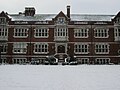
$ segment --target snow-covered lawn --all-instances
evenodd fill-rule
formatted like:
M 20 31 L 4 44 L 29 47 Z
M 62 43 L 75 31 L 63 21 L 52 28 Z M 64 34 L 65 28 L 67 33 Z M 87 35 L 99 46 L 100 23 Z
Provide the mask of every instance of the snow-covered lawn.
M 61 65 L 56 66 L 52 66 L 32 65 L 0 65 L 0 90 L 120 90 L 120 65 L 98 65 L 88 65 L 70 66 L 59 66 Z

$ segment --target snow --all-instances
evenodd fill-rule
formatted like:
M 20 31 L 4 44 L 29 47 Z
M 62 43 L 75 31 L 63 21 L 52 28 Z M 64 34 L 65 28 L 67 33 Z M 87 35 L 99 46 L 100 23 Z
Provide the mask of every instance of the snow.
M 70 66 L 64 66 L 60 65 L 54 66 L 34 65 L 0 65 L 0 90 L 120 90 L 120 66 L 118 65 L 88 65 Z
M 8 16 L 12 18 L 12 21 L 44 21 L 51 20 L 56 17 L 56 14 L 37 14 L 33 17 L 34 16 L 28 16 L 16 14 L 11 14 Z M 74 21 L 111 21 L 111 20 L 114 15 L 96 15 L 92 14 L 94 15 L 90 14 L 92 15 L 86 14 L 71 14 L 71 20 Z
M 90 14 L 91 15 L 87 14 L 72 14 L 71 16 L 71 20 L 74 21 L 111 21 L 111 20 L 114 15 L 96 15 L 92 14 L 94 15 Z

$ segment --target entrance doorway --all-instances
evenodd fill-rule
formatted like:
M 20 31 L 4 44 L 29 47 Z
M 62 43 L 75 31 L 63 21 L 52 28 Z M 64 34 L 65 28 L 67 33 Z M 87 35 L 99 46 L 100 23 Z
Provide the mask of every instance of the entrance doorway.
M 57 47 L 58 54 L 59 53 L 65 53 L 65 46 L 61 45 Z

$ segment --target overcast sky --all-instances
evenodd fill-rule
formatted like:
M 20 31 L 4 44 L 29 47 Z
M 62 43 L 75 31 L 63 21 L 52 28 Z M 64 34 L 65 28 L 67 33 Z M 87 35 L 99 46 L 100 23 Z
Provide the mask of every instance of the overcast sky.
M 60 12 L 60 11 L 64 11 L 62 12 L 66 13 L 66 6 L 69 5 L 71 6 L 71 12 L 75 14 L 76 13 L 81 14 L 79 13 L 86 14 L 114 14 L 118 13 L 119 10 L 120 12 L 120 0 L 0 0 L 0 12 L 3 11 L 7 12 L 11 14 L 21 12 L 19 11 L 23 12 L 25 7 L 28 6 L 34 6 L 36 9 L 36 13 L 51 13 L 56 14 Z

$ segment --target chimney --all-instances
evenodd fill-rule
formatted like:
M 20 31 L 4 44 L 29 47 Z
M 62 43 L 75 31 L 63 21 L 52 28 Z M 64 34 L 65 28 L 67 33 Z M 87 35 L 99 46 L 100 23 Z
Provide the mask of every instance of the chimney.
M 25 7 L 25 16 L 34 16 L 35 14 L 35 8 L 33 7 Z
M 70 18 L 70 6 L 67 6 L 67 17 Z

